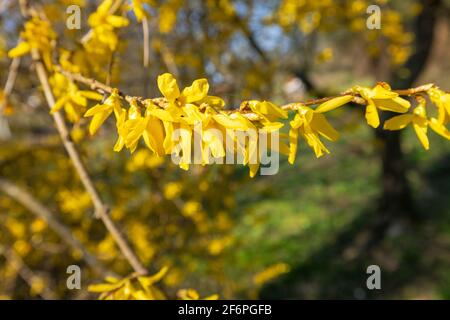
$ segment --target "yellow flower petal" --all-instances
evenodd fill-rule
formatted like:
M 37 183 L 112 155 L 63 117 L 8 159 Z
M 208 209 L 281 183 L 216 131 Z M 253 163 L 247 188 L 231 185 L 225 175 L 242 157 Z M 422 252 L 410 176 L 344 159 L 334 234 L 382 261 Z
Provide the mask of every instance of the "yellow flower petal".
M 252 179 L 255 176 L 259 169 L 260 165 L 259 163 L 255 164 L 251 164 L 247 165 L 249 166 L 249 175 Z
M 180 91 L 176 80 L 171 73 L 165 73 L 162 75 L 158 76 L 158 81 L 157 79 L 158 87 L 159 89 L 166 99 L 170 101 L 174 101 L 176 99 L 180 96 Z
M 315 110 L 315 112 L 322 113 L 330 111 L 342 106 L 352 101 L 353 100 L 353 96 L 349 95 L 343 95 L 345 96 L 337 97 L 335 98 L 325 102 L 320 105 Z
M 59 98 L 56 102 L 51 108 L 51 109 L 50 113 L 52 114 L 60 110 L 69 99 L 69 97 L 65 96 L 60 98 Z
M 85 114 L 84 113 L 84 117 L 89 117 L 93 116 L 98 113 L 102 112 L 109 109 L 113 109 L 111 107 L 103 104 L 98 104 L 93 107 L 87 110 Z
M 324 115 L 316 113 L 314 113 L 314 115 L 310 124 L 313 130 L 316 131 L 324 137 L 329 140 L 334 141 L 338 140 L 339 136 L 339 132 L 336 131 L 330 124 L 327 120 Z
M 151 276 L 142 277 L 138 277 L 138 280 L 144 288 L 148 287 L 152 285 L 162 279 L 166 274 L 169 269 L 167 266 L 165 266 L 159 271 L 155 274 Z
M 109 110 L 104 110 L 95 114 L 92 119 L 89 127 L 89 131 L 91 135 L 94 135 L 107 118 L 109 117 L 112 112 L 112 109 L 107 109 Z
M 317 158 L 319 158 L 324 155 L 324 151 L 326 153 L 330 153 L 329 151 L 321 141 L 317 135 L 311 131 L 307 130 L 310 132 L 304 132 L 303 135 L 307 143 L 313 150 Z
M 242 120 L 242 118 L 238 117 L 233 117 L 233 115 L 221 114 L 216 114 L 218 115 L 213 115 L 213 119 L 218 123 L 226 128 L 230 129 L 239 130 L 245 130 L 249 128 L 248 124 L 247 122 Z M 236 115 L 238 114 L 233 114 Z
M 289 132 L 289 152 L 288 161 L 290 164 L 294 164 L 296 157 L 297 150 L 298 146 L 298 137 L 299 133 L 298 129 L 292 128 L 291 128 Z
M 288 114 L 286 110 L 284 110 L 272 103 L 268 101 L 266 101 L 260 102 L 255 100 L 253 101 L 249 101 L 248 104 L 250 106 L 251 110 L 258 114 L 262 115 L 267 116 L 270 121 L 274 121 L 277 119 L 281 118 L 285 119 L 288 118 Z
M 157 154 L 159 156 L 164 156 L 165 152 L 163 144 L 164 142 L 165 134 L 164 127 L 162 121 L 155 117 L 150 116 L 148 120 L 146 129 L 143 133 L 144 142 L 146 143 L 147 147 Z
M 225 103 L 223 99 L 219 97 L 215 96 L 206 96 L 203 101 L 212 107 L 218 109 L 222 109 L 225 105 Z
M 408 111 L 410 107 L 410 102 L 404 99 L 399 97 L 396 97 L 392 99 L 373 99 L 373 102 L 379 110 L 391 111 L 399 113 L 404 113 Z
M 303 118 L 298 114 L 297 113 L 292 121 L 290 121 L 290 126 L 293 128 L 298 129 L 303 123 Z
M 31 47 L 29 43 L 27 42 L 20 42 L 15 48 L 11 49 L 8 53 L 8 57 L 10 58 L 14 58 L 22 56 L 30 52 L 31 51 Z
M 128 26 L 129 22 L 127 18 L 119 16 L 113 15 L 109 15 L 108 17 L 107 15 L 106 21 L 107 23 L 116 28 L 119 28 Z
M 387 130 L 400 130 L 404 128 L 412 121 L 413 117 L 414 116 L 410 114 L 406 114 L 404 115 L 394 116 L 394 117 L 388 120 L 384 123 L 384 129 Z
M 390 88 L 388 89 L 383 86 L 383 85 L 378 84 L 371 90 L 370 94 L 372 99 L 392 99 L 398 97 L 398 94 L 394 92 L 390 91 Z M 385 82 L 384 84 L 389 87 Z
M 366 108 L 365 117 L 367 121 L 368 124 L 374 128 L 376 128 L 379 126 L 380 122 L 378 112 L 375 105 L 371 103 L 369 104 L 368 104 Z
M 172 136 L 175 129 L 175 127 L 173 126 L 178 125 L 172 122 L 163 121 L 163 124 L 165 132 L 165 137 L 163 143 L 163 145 L 165 152 L 166 155 L 172 153 L 174 146 L 174 142 Z
M 77 92 L 87 98 L 91 100 L 96 100 L 101 101 L 103 99 L 103 95 L 93 91 L 85 90 L 81 90 Z
M 182 96 L 186 97 L 186 102 L 189 103 L 195 102 L 204 99 L 207 95 L 209 89 L 209 85 L 207 79 L 202 78 L 204 79 L 199 79 L 194 81 L 191 86 L 187 87 L 182 91 Z
M 435 118 L 431 118 L 429 122 L 429 125 L 433 131 L 434 131 L 438 134 L 447 139 L 450 140 L 450 131 L 441 123 L 436 119 Z
M 424 149 L 428 150 L 429 148 L 429 141 L 427 135 L 427 127 L 428 126 L 419 124 L 420 123 L 413 122 L 413 126 L 417 136 L 422 145 L 423 145 Z
M 134 149 L 136 147 L 139 140 L 147 126 L 147 122 L 146 119 L 142 118 L 134 119 L 126 121 L 126 125 L 128 128 L 128 133 L 125 140 L 125 146 L 130 149 Z
M 91 285 L 88 286 L 88 291 L 93 292 L 108 292 L 114 290 L 118 288 L 122 285 L 122 282 L 112 284 L 110 283 L 97 284 Z

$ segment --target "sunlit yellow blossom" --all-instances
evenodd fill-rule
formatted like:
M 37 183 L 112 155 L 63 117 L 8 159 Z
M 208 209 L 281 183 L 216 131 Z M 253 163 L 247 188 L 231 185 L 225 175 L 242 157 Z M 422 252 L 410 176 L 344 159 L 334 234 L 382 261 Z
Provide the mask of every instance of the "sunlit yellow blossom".
M 104 0 L 97 8 L 97 10 L 89 16 L 88 21 L 89 25 L 94 28 L 103 25 L 110 25 L 113 27 L 118 28 L 127 26 L 129 22 L 126 18 L 119 16 L 114 15 L 110 13 L 110 9 L 113 4 L 113 0 Z
M 315 110 L 315 112 L 322 113 L 324 113 L 333 110 L 346 104 L 353 100 L 353 96 L 349 95 L 345 95 L 343 96 L 337 97 L 327 101 L 318 106 Z
M 84 47 L 89 54 L 94 54 L 95 56 L 100 58 L 117 49 L 119 41 L 116 31 L 117 28 L 122 28 L 127 26 L 129 22 L 127 18 L 118 15 L 114 15 L 110 10 L 113 4 L 113 0 L 104 0 L 97 8 L 97 10 L 89 16 L 88 23 L 92 28 L 92 32 L 87 35 L 89 36 L 83 39 L 83 43 Z
M 64 108 L 67 118 L 73 122 L 77 122 L 85 111 L 88 103 L 88 99 L 100 101 L 103 97 L 102 95 L 96 92 L 87 90 L 79 90 L 77 86 L 60 73 L 55 73 L 50 80 L 54 92 L 57 97 L 59 97 L 55 104 L 51 108 L 51 113 L 57 112 L 62 108 Z
M 209 89 L 209 85 L 207 79 L 199 79 L 194 81 L 190 87 L 186 87 L 181 93 L 176 80 L 170 73 L 166 73 L 159 76 L 157 81 L 159 89 L 166 99 L 171 103 L 180 106 L 184 105 L 185 103 L 189 103 L 198 102 L 204 99 L 207 95 Z
M 168 33 L 174 28 L 176 21 L 177 17 L 177 13 L 180 7 L 184 2 L 180 0 L 168 0 L 161 5 L 159 9 L 159 28 L 160 32 L 164 33 Z
M 357 92 L 367 101 L 365 116 L 368 124 L 375 128 L 379 127 L 380 121 L 377 108 L 384 111 L 390 111 L 400 113 L 404 113 L 408 111 L 410 107 L 410 102 L 402 98 L 396 93 L 392 91 L 388 84 L 384 83 L 379 83 L 372 89 L 358 86 L 353 89 Z
M 399 130 L 405 128 L 408 124 L 412 124 L 416 134 L 423 147 L 427 150 L 429 149 L 429 141 L 427 135 L 427 129 L 429 125 L 435 132 L 444 137 L 450 140 L 450 132 L 446 129 L 444 125 L 437 120 L 433 118 L 429 120 L 427 118 L 425 106 L 425 101 L 424 97 L 419 99 L 419 104 L 414 110 L 412 114 L 407 114 L 396 116 L 386 121 L 384 125 L 384 129 L 389 130 Z
M 278 130 L 285 125 L 281 122 L 276 121 L 282 119 L 288 119 L 288 112 L 282 109 L 270 102 L 266 101 L 261 102 L 256 100 L 252 100 L 247 102 L 247 104 L 253 112 L 254 112 L 262 118 L 261 122 L 264 127 L 265 131 L 271 131 Z
M 138 22 L 141 22 L 143 18 L 147 15 L 143 5 L 143 0 L 132 0 L 131 2 L 131 6 L 134 13 Z
M 88 288 L 89 292 L 100 293 L 99 299 L 112 300 L 162 300 L 166 298 L 162 291 L 154 285 L 163 278 L 169 269 L 165 266 L 157 273 L 151 276 L 140 276 L 136 277 L 132 276 L 120 280 L 113 277 L 105 277 L 106 283 L 91 285 Z
M 299 134 L 304 138 L 309 146 L 314 150 L 316 157 L 321 157 L 324 153 L 330 153 L 318 136 L 320 135 L 331 141 L 336 141 L 339 137 L 339 133 L 329 124 L 324 115 L 316 112 L 310 108 L 303 105 L 298 111 L 293 121 L 290 122 L 291 128 L 289 133 L 290 145 L 290 152 L 288 161 L 292 164 L 294 163 L 297 151 L 298 139 Z
M 427 91 L 431 101 L 437 106 L 438 110 L 438 122 L 444 125 L 445 125 L 450 122 L 450 94 L 443 91 L 437 88 L 431 88 L 431 89 Z
M 117 90 L 114 90 L 108 98 L 102 104 L 98 104 L 88 110 L 84 115 L 84 117 L 93 117 L 90 124 L 89 129 L 90 134 L 94 135 L 99 128 L 103 123 L 111 114 L 114 111 L 117 119 L 121 116 L 122 111 L 120 101 L 120 97 Z
M 52 43 L 56 38 L 56 34 L 51 27 L 49 21 L 43 20 L 35 16 L 25 23 L 24 31 L 19 35 L 23 41 L 19 43 L 16 47 L 12 49 L 8 52 L 8 57 L 13 58 L 18 57 L 29 53 L 33 49 L 37 49 L 41 54 L 43 60 L 47 68 L 50 68 L 52 64 L 51 57 Z

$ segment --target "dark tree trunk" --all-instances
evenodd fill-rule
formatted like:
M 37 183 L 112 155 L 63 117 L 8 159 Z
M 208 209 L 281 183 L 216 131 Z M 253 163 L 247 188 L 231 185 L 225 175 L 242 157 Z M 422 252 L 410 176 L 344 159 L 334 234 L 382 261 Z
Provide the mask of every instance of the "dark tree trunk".
M 415 218 L 416 214 L 413 203 L 410 189 L 406 175 L 406 167 L 401 145 L 401 132 L 397 131 L 384 131 L 381 124 L 375 133 L 381 153 L 382 171 L 381 177 L 382 191 L 379 210 L 381 215 L 389 219 L 395 216 L 405 216 L 409 218 Z M 410 71 L 409 77 L 404 78 L 400 77 L 398 73 L 394 72 L 390 77 L 390 83 L 395 88 L 410 88 L 423 70 L 429 56 L 433 40 L 436 21 L 437 10 L 441 0 L 420 0 L 423 7 L 422 12 L 418 15 L 415 21 L 415 34 L 414 53 L 408 60 L 404 66 Z M 383 113 L 383 120 L 392 116 L 388 113 Z

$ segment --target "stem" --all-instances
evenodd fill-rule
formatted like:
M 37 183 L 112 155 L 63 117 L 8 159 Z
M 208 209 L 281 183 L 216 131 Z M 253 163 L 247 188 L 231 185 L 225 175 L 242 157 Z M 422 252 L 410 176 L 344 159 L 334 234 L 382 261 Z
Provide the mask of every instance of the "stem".
M 8 102 L 8 99 L 14 87 L 18 72 L 18 67 L 19 69 L 21 58 L 14 58 L 11 63 L 9 69 L 7 79 L 3 91 L 3 101 L 0 101 L 0 140 L 9 138 L 11 134 L 9 128 L 7 119 L 3 117 L 4 111 Z
M 147 69 L 149 64 L 149 38 L 149 25 L 148 20 L 146 16 L 144 16 L 142 20 L 143 40 L 143 65 L 145 69 Z
M 346 91 L 337 95 L 315 99 L 312 99 L 301 102 L 296 102 L 283 105 L 280 108 L 284 110 L 295 110 L 302 106 L 308 106 L 320 104 L 338 97 L 346 95 L 352 95 L 354 104 L 367 105 L 366 101 L 358 94 L 351 91 Z M 93 90 L 103 93 L 112 93 L 114 88 L 111 87 L 94 79 L 86 77 L 78 73 L 75 73 L 65 70 L 60 66 L 56 66 L 56 70 L 64 75 L 73 81 L 79 82 L 89 86 Z M 400 94 L 398 95 L 407 96 L 416 95 L 425 92 L 435 86 L 434 84 L 430 83 L 413 88 L 396 90 L 391 90 L 394 92 Z M 128 102 L 132 100 L 142 101 L 146 99 L 138 96 L 131 96 L 119 91 L 119 95 Z M 167 103 L 166 99 L 162 97 L 149 99 L 160 107 L 164 108 Z M 244 113 L 245 116 L 251 119 L 258 115 L 250 113 Z M 227 111 L 233 112 L 237 110 L 237 109 Z M 245 111 L 244 109 L 239 111 Z
M 59 111 L 52 114 L 59 134 L 62 140 L 64 146 L 80 178 L 94 205 L 95 209 L 96 217 L 101 219 L 109 232 L 110 232 L 123 254 L 135 271 L 141 274 L 146 274 L 147 270 L 141 263 L 125 239 L 109 216 L 108 209 L 102 200 L 90 177 L 78 151 L 75 145 L 71 140 L 69 132 L 62 115 Z M 40 83 L 41 83 L 48 106 L 51 109 L 55 102 L 53 94 L 50 87 L 46 70 L 42 62 L 38 51 L 35 48 L 32 52 L 32 57 L 35 62 L 35 67 Z

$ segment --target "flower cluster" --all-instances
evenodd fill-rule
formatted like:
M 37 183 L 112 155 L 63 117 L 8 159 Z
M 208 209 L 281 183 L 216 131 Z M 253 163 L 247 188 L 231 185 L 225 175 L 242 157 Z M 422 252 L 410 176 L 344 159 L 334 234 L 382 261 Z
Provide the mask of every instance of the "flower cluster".
M 199 163 L 204 164 L 212 163 L 214 159 L 226 157 L 226 152 L 239 153 L 243 160 L 244 165 L 249 165 L 251 177 L 255 175 L 258 169 L 260 160 L 258 156 L 258 136 L 254 134 L 250 135 L 248 144 L 236 136 L 229 137 L 233 131 L 245 132 L 250 130 L 254 133 L 262 132 L 269 134 L 283 127 L 283 123 L 277 120 L 288 118 L 287 112 L 267 101 L 249 101 L 241 105 L 241 112 L 228 112 L 223 109 L 225 103 L 221 98 L 208 95 L 209 85 L 207 79 L 200 79 L 193 82 L 191 86 L 180 90 L 176 80 L 171 74 L 167 73 L 158 77 L 158 87 L 165 98 L 139 100 L 135 98 L 128 99 L 131 106 L 127 109 L 121 107 L 121 98 L 115 90 L 103 104 L 98 104 L 86 112 L 85 117 L 93 117 L 90 126 L 90 133 L 94 134 L 110 114 L 114 111 L 119 137 L 114 147 L 114 151 L 121 151 L 124 147 L 134 152 L 141 137 L 149 149 L 161 156 L 177 152 L 181 153 L 180 167 L 187 170 L 192 162 L 191 153 L 192 140 L 195 133 L 195 128 L 199 128 L 201 139 L 201 158 Z M 177 129 L 182 129 L 182 133 L 178 136 L 180 143 L 176 145 L 175 134 Z M 234 141 L 233 145 L 225 145 L 224 136 Z M 248 108 L 254 115 L 253 119 L 246 118 Z M 288 146 L 283 148 L 287 153 Z
M 168 268 L 163 268 L 157 273 L 151 276 L 130 276 L 123 279 L 118 279 L 114 277 L 109 277 L 105 278 L 106 283 L 90 285 L 88 288 L 89 291 L 95 293 L 100 293 L 99 299 L 104 300 L 165 300 L 166 298 L 163 292 L 154 285 L 165 276 L 167 272 Z
M 51 54 L 54 40 L 56 39 L 56 33 L 52 29 L 50 23 L 37 17 L 33 17 L 25 23 L 24 29 L 19 36 L 22 40 L 17 46 L 8 52 L 8 56 L 11 58 L 22 56 L 28 54 L 33 49 L 39 50 L 39 51 L 46 66 L 48 69 L 52 65 L 51 60 Z
M 428 149 L 427 129 L 428 125 L 437 133 L 450 140 L 450 135 L 445 126 L 449 119 L 450 103 L 449 95 L 432 85 L 428 86 L 415 96 L 419 104 L 410 114 L 411 103 L 392 90 L 387 83 L 379 83 L 373 88 L 356 86 L 337 97 L 328 99 L 314 109 L 302 103 L 297 103 L 280 107 L 271 102 L 253 100 L 243 102 L 238 110 L 226 110 L 224 101 L 218 97 L 208 95 L 209 85 L 206 79 L 195 80 L 190 86 L 180 90 L 176 80 L 171 74 L 166 73 L 158 77 L 158 87 L 164 98 L 146 99 L 128 96 L 129 108 L 124 108 L 121 103 L 125 100 L 115 89 L 105 102 L 97 105 L 87 111 L 85 117 L 93 117 L 90 126 L 90 133 L 94 134 L 110 114 L 114 112 L 119 137 L 114 147 L 114 151 L 121 151 L 124 147 L 133 152 L 142 138 L 149 149 L 159 156 L 176 153 L 180 155 L 179 166 L 187 171 L 191 163 L 207 164 L 214 163 L 230 154 L 243 158 L 242 164 L 250 167 L 250 176 L 254 177 L 260 166 L 262 154 L 261 149 L 265 147 L 279 153 L 286 154 L 290 163 L 294 163 L 299 139 L 303 138 L 318 158 L 330 152 L 319 137 L 332 141 L 339 139 L 339 134 L 329 123 L 324 114 L 358 99 L 360 104 L 365 105 L 365 117 L 368 124 L 374 128 L 380 127 L 379 111 L 388 111 L 402 114 L 385 122 L 384 128 L 388 130 L 400 130 L 411 122 L 424 147 Z M 261 133 L 272 135 L 283 129 L 288 118 L 288 110 L 292 110 L 296 113 L 290 123 L 289 134 L 280 134 L 276 145 L 261 145 Z M 439 118 L 427 118 L 425 110 L 425 99 L 422 95 L 429 95 L 430 99 L 438 108 Z M 201 161 L 193 162 L 191 150 L 196 132 L 201 136 Z M 241 139 L 231 131 L 257 133 L 247 135 L 245 139 Z M 231 140 L 232 144 L 227 144 L 223 136 Z M 181 134 L 174 134 L 177 129 L 182 129 Z
M 153 275 L 147 276 L 132 275 L 123 279 L 118 279 L 114 277 L 109 277 L 105 278 L 106 283 L 95 284 L 89 286 L 88 291 L 95 293 L 100 293 L 99 299 L 104 300 L 167 300 L 166 295 L 155 285 L 168 273 L 168 267 L 163 267 L 160 271 Z M 197 291 L 193 289 L 180 289 L 177 294 L 178 298 L 182 300 L 218 300 L 218 295 L 215 294 L 201 299 Z
M 116 50 L 119 40 L 117 35 L 114 29 L 126 27 L 129 22 L 127 18 L 117 15 L 111 14 L 110 10 L 113 4 L 113 0 L 105 0 L 100 4 L 95 12 L 89 16 L 88 23 L 92 28 L 92 32 L 87 39 L 84 44 L 86 51 L 101 55 L 107 52 Z
M 49 80 L 54 94 L 57 98 L 56 103 L 52 106 L 51 111 L 53 113 L 58 111 L 63 108 L 69 121 L 73 122 L 77 122 L 84 113 L 88 105 L 88 100 L 102 101 L 103 97 L 102 95 L 94 91 L 86 90 L 80 90 L 76 84 L 60 73 L 55 72 Z

